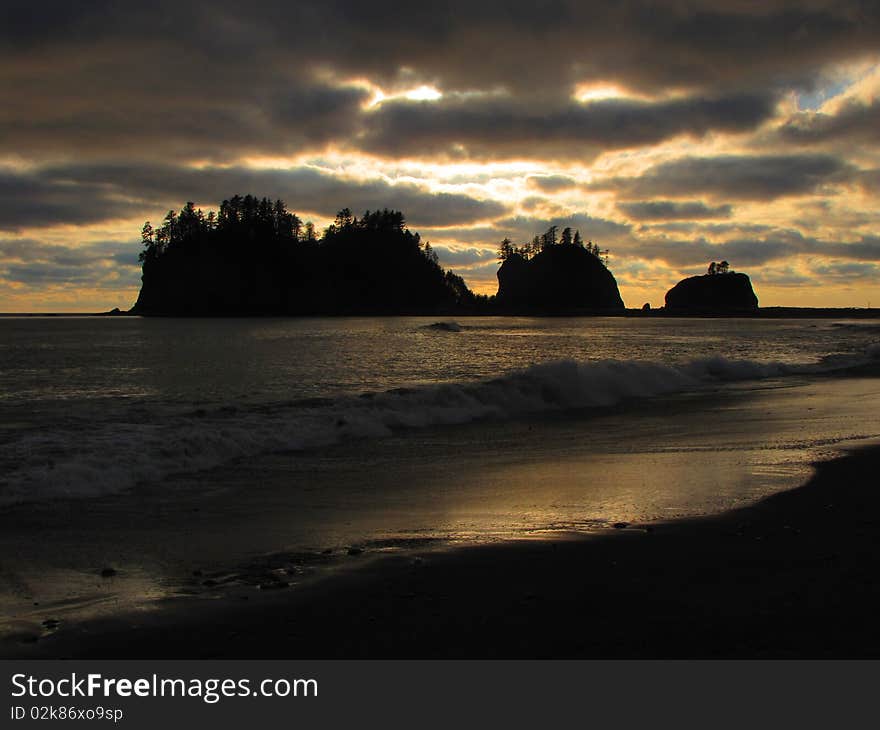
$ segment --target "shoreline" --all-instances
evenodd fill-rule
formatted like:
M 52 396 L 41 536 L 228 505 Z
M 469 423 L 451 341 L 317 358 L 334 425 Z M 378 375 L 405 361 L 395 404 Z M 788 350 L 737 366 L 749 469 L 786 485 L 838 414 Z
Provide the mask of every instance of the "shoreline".
M 172 599 L 154 610 L 84 622 L 27 644 L 10 638 L 0 649 L 5 658 L 746 658 L 847 658 L 880 656 L 880 634 L 875 621 L 880 602 L 880 581 L 875 568 L 880 552 L 880 496 L 872 478 L 880 465 L 880 446 L 869 446 L 815 466 L 815 475 L 801 486 L 720 515 L 627 527 L 607 535 L 520 541 L 383 557 L 290 590 L 266 592 L 247 601 Z
M 535 310 L 480 311 L 446 311 L 426 312 L 422 311 L 382 312 L 344 312 L 285 314 L 181 314 L 137 313 L 130 310 L 116 310 L 105 312 L 42 312 L 0 313 L 0 318 L 41 318 L 128 317 L 186 319 L 240 319 L 244 318 L 267 319 L 351 318 L 366 317 L 374 318 L 397 317 L 486 317 L 585 318 L 608 317 L 632 318 L 763 319 L 833 319 L 837 318 L 856 319 L 880 319 L 880 308 L 835 307 L 807 307 L 769 306 L 753 311 L 725 312 L 691 311 L 667 311 L 663 307 L 647 310 L 636 308 L 627 308 L 621 311 L 595 311 L 577 310 L 554 312 Z

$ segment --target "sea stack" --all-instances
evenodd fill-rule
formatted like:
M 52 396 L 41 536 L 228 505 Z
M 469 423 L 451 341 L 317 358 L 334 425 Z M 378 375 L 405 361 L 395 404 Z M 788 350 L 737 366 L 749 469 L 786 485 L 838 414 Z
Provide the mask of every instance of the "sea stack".
M 666 309 L 671 312 L 710 314 L 748 313 L 758 311 L 758 301 L 749 278 L 746 274 L 730 272 L 725 266 L 716 268 L 714 262 L 709 273 L 684 279 L 667 292 L 665 299 Z
M 624 306 L 615 278 L 599 257 L 580 246 L 570 245 L 555 245 L 546 248 L 528 260 L 518 252 L 507 257 L 498 271 L 499 288 L 497 298 L 502 307 L 508 310 L 550 312 L 586 311 L 597 312 L 623 310 Z

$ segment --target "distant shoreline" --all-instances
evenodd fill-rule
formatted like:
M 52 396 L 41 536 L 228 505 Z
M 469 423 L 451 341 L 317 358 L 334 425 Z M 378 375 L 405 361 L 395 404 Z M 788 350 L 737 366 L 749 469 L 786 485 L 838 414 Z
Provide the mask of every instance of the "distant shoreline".
M 694 312 L 668 311 L 662 308 L 648 310 L 636 309 L 603 312 L 578 310 L 561 312 L 521 311 L 512 310 L 500 312 L 462 312 L 448 311 L 426 312 L 422 311 L 380 312 L 354 312 L 320 313 L 289 315 L 282 314 L 200 315 L 143 315 L 125 311 L 97 312 L 0 312 L 0 318 L 42 318 L 125 317 L 162 318 L 174 319 L 185 318 L 206 319 L 229 318 L 252 318 L 256 319 L 279 318 L 287 319 L 361 317 L 537 317 L 545 318 L 576 317 L 674 318 L 771 319 L 789 318 L 814 319 L 835 318 L 866 319 L 880 319 L 880 308 L 832 307 L 764 307 L 754 312 Z

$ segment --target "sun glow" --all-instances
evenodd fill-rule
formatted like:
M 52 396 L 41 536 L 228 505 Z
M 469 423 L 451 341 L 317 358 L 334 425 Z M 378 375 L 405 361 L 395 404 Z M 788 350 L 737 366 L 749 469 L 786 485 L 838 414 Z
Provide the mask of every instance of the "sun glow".
M 621 99 L 634 98 L 634 95 L 630 93 L 617 84 L 602 83 L 600 84 L 578 84 L 575 88 L 573 96 L 578 102 L 585 103 L 614 99 Z
M 368 110 L 374 109 L 386 102 L 403 99 L 411 101 L 437 101 L 443 97 L 443 93 L 435 87 L 425 84 L 412 88 L 384 89 L 367 81 L 357 80 L 350 83 L 357 86 L 367 87 L 371 94 L 363 107 Z
M 406 92 L 403 95 L 406 99 L 418 101 L 435 101 L 440 99 L 444 94 L 434 87 L 423 85 L 421 86 Z

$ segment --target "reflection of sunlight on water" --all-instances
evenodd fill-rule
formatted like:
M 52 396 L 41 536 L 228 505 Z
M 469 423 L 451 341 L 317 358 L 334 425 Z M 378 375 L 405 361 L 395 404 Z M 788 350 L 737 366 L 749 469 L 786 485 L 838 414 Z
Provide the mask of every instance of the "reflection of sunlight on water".
M 585 454 L 525 465 L 519 464 L 480 474 L 484 489 L 463 490 L 462 499 L 444 516 L 452 535 L 480 540 L 486 537 L 514 538 L 524 534 L 601 530 L 619 522 L 641 522 L 690 516 L 720 511 L 744 504 L 771 493 L 798 486 L 810 474 L 809 466 L 797 462 L 787 452 L 739 449 L 727 452 L 694 451 L 644 452 L 609 454 Z

